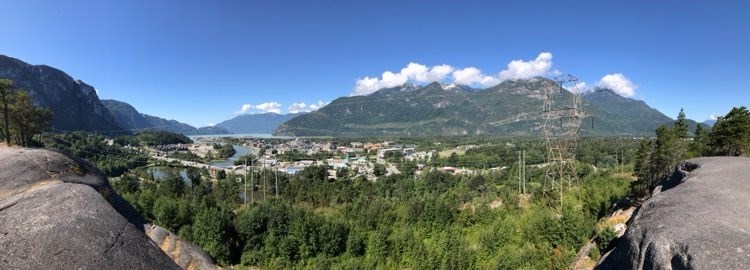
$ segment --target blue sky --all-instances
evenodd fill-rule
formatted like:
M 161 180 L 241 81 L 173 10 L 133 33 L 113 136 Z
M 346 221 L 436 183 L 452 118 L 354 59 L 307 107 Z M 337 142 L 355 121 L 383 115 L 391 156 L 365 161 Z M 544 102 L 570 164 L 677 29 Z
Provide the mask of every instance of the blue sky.
M 747 79 L 750 42 L 750 7 L 746 2 L 692 1 L 369 1 L 66 1 L 9 1 L 4 4 L 0 22 L 4 31 L 0 39 L 0 52 L 34 64 L 44 64 L 56 67 L 94 86 L 102 98 L 126 101 L 142 112 L 201 126 L 231 118 L 244 108 L 246 113 L 278 109 L 284 114 L 293 103 L 317 104 L 355 93 L 367 93 L 369 88 L 397 83 L 438 78 L 448 83 L 458 79 L 480 85 L 502 79 L 560 72 L 574 74 L 591 87 L 599 85 L 613 86 L 673 117 L 683 106 L 689 118 L 703 121 L 711 115 L 725 114 L 732 106 L 750 105 L 750 91 Z M 410 63 L 420 64 L 401 72 Z M 512 60 L 523 60 L 508 67 Z M 429 69 L 442 64 L 444 69 Z M 383 77 L 385 70 L 393 73 Z

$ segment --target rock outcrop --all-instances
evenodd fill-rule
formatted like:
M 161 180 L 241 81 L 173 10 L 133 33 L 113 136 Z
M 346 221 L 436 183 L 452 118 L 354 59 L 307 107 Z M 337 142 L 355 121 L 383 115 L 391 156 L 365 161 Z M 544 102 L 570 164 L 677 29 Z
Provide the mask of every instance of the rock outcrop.
M 104 106 L 100 101 L 94 88 L 79 80 L 75 80 L 64 72 L 55 68 L 43 65 L 32 65 L 11 57 L 0 55 L 0 78 L 12 79 L 16 86 L 27 91 L 35 105 L 49 108 L 54 112 L 53 127 L 58 130 L 75 131 L 111 131 L 120 129 L 111 113 Z
M 88 163 L 53 151 L 33 149 L 0 148 L 0 269 L 180 269 L 144 232 L 145 221 L 129 204 L 116 194 L 99 171 Z
M 645 202 L 629 222 L 628 229 L 613 250 L 604 255 L 595 269 L 750 269 L 750 182 L 747 176 L 750 169 L 750 158 L 734 157 L 710 157 L 689 160 L 683 163 L 682 170 L 678 170 L 670 180 L 656 190 L 654 195 Z
M 181 267 L 188 270 L 197 269 L 223 269 L 217 266 L 216 266 L 212 258 L 204 251 L 200 248 L 188 242 L 183 240 L 178 236 L 159 226 L 155 225 L 151 225 L 146 227 L 146 233 L 153 241 L 159 245 L 161 249 Z

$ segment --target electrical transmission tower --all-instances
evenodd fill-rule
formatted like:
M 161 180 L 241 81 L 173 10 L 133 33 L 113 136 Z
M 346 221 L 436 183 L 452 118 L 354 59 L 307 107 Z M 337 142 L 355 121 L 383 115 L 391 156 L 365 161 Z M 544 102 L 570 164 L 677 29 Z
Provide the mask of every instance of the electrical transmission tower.
M 547 157 L 546 177 L 544 187 L 544 194 L 559 201 L 559 211 L 563 211 L 563 197 L 565 192 L 575 188 L 577 184 L 576 161 L 575 156 L 582 120 L 590 115 L 582 109 L 581 96 L 578 79 L 570 74 L 554 77 L 554 84 L 547 84 L 544 90 L 542 116 L 544 124 L 542 129 L 545 137 Z

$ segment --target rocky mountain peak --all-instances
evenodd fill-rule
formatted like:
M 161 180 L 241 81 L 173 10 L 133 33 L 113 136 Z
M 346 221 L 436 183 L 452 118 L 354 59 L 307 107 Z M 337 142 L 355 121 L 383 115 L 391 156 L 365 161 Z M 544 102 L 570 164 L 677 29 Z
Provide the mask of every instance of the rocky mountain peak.
M 0 78 L 12 79 L 16 86 L 27 91 L 35 104 L 44 107 L 48 107 L 54 112 L 53 128 L 60 130 L 73 131 L 81 130 L 86 131 L 108 131 L 120 129 L 112 115 L 101 103 L 93 87 L 79 80 L 75 80 L 64 72 L 55 68 L 43 65 L 32 65 L 11 57 L 0 55 Z

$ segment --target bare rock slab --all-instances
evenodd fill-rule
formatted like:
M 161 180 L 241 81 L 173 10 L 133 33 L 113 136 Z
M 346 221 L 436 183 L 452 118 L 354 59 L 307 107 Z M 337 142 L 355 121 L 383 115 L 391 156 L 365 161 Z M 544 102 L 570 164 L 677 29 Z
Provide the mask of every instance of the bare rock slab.
M 627 230 L 614 249 L 602 257 L 596 269 L 750 269 L 750 208 L 750 158 L 736 157 L 711 157 L 687 160 L 682 167 L 693 169 L 684 177 L 678 177 L 677 182 L 665 184 L 664 189 L 647 200 L 631 220 Z
M 0 248 L 0 269 L 181 269 L 143 233 L 144 220 L 121 198 L 113 191 L 106 179 L 90 164 L 53 151 L 28 149 L 0 148 Z

